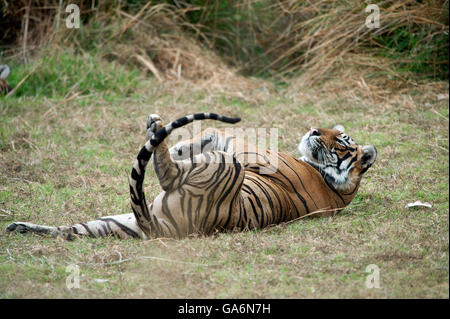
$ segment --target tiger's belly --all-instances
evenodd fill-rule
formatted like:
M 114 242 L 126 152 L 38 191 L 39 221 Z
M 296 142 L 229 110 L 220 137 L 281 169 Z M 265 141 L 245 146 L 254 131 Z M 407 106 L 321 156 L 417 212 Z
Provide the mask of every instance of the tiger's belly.
M 154 216 L 155 221 L 160 225 L 165 225 L 161 228 L 164 232 L 163 236 L 172 237 L 184 237 L 193 234 L 201 234 L 210 235 L 216 231 L 225 229 L 234 224 L 234 213 L 237 209 L 238 204 L 239 190 L 228 196 L 224 196 L 220 189 L 210 189 L 202 191 L 192 192 L 189 188 L 181 187 L 171 192 L 163 192 L 156 197 L 154 201 L 150 206 L 150 214 Z
M 275 184 L 269 179 L 263 176 L 246 171 L 246 176 L 240 194 L 240 200 L 238 208 L 234 214 L 234 224 L 227 228 L 247 229 L 262 228 L 272 225 L 275 225 L 301 216 L 303 212 L 296 209 L 296 204 L 291 198 L 289 193 L 284 189 Z
M 233 223 L 226 228 L 229 229 L 244 229 L 263 228 L 270 225 L 274 225 L 307 216 L 316 217 L 325 217 L 334 215 L 346 206 L 324 185 L 320 185 L 315 179 L 308 183 L 308 178 L 292 178 L 289 182 L 276 175 L 262 175 L 252 172 L 246 172 L 243 185 L 240 194 L 240 201 L 237 209 L 232 216 Z
M 211 234 L 216 231 L 229 230 L 240 230 L 262 228 L 296 219 L 305 216 L 326 216 L 335 212 L 329 208 L 335 208 L 337 201 L 330 196 L 330 192 L 323 187 L 318 187 L 314 179 L 312 185 L 308 185 L 306 178 L 302 183 L 300 179 L 292 179 L 288 182 L 278 175 L 262 175 L 246 170 L 242 186 L 229 189 L 219 187 L 214 187 L 207 189 L 195 189 L 183 186 L 171 192 L 161 192 L 150 206 L 150 211 L 156 222 L 163 226 L 161 235 L 169 237 L 182 237 L 193 234 Z M 223 194 L 228 191 L 227 197 Z

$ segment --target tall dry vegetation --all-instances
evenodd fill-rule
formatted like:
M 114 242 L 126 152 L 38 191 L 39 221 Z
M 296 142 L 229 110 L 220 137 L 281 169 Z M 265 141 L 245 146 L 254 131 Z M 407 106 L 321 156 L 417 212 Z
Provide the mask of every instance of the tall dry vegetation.
M 100 1 L 84 0 L 76 1 L 81 8 L 82 28 L 69 30 L 64 25 L 66 1 L 52 0 L 2 1 L 0 28 L 3 32 L 0 36 L 2 54 L 9 59 L 23 58 L 26 62 L 34 50 L 49 46 L 72 47 L 79 51 L 94 51 L 109 59 L 114 59 L 124 64 L 132 64 L 152 73 L 160 80 L 169 79 L 177 81 L 187 79 L 208 87 L 228 85 L 243 90 L 250 90 L 256 83 L 243 76 L 269 76 L 282 81 L 295 76 L 294 84 L 303 85 L 342 75 L 353 85 L 357 81 L 361 87 L 373 86 L 371 91 L 378 90 L 379 96 L 389 85 L 395 89 L 425 78 L 448 79 L 448 1 L 390 0 L 377 2 L 380 8 L 380 28 L 372 30 L 365 26 L 367 2 L 352 0 L 271 1 L 241 0 L 219 1 L 154 1 L 128 0 Z M 371 81 L 367 84 L 367 78 L 380 79 Z
M 199 22 L 208 38 L 208 44 L 224 52 L 230 63 L 238 63 L 243 71 L 252 74 L 262 74 L 268 71 L 277 75 L 281 74 L 286 75 L 308 69 L 310 78 L 319 78 L 345 59 L 350 54 L 367 54 L 391 58 L 415 71 L 431 76 L 448 76 L 448 55 L 445 50 L 448 46 L 448 1 L 371 1 L 380 7 L 380 28 L 373 30 L 366 27 L 364 22 L 369 14 L 365 12 L 366 4 L 372 2 L 343 0 L 332 1 L 326 0 L 314 1 L 234 1 L 235 6 L 227 7 L 227 1 L 214 1 L 208 6 L 202 8 L 200 17 L 192 20 Z

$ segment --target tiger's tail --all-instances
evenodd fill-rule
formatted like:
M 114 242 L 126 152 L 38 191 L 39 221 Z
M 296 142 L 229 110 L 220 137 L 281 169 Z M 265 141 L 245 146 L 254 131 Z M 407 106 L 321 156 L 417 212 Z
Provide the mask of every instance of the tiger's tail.
M 241 118 L 232 118 L 212 113 L 196 113 L 178 119 L 168 124 L 154 133 L 154 135 L 147 141 L 138 154 L 132 169 L 129 183 L 130 187 L 131 206 L 137 221 L 141 228 L 144 227 L 144 220 L 151 220 L 143 188 L 143 184 L 146 167 L 156 147 L 162 143 L 170 134 L 174 129 L 184 126 L 194 121 L 210 119 L 233 124 L 239 122 Z M 144 233 L 148 231 L 147 229 L 143 229 Z

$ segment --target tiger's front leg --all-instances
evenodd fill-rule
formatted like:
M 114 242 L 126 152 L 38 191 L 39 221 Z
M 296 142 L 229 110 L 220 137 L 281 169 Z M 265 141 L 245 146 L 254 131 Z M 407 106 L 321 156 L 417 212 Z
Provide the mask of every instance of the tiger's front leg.
M 169 149 L 170 154 L 173 160 L 184 160 L 195 156 L 202 153 L 217 151 L 221 151 L 232 155 L 236 152 L 235 147 L 236 142 L 239 141 L 244 146 L 248 145 L 233 135 L 227 134 L 226 132 L 213 128 L 207 128 L 197 135 L 190 139 L 178 142 L 178 143 Z
M 204 153 L 216 151 L 221 151 L 236 157 L 242 164 L 245 170 L 252 171 L 259 174 L 270 174 L 276 171 L 276 165 L 277 159 L 274 154 L 264 149 L 259 149 L 254 145 L 245 141 L 242 135 L 236 136 L 214 128 L 207 128 L 199 134 L 190 139 L 179 142 L 169 149 L 170 155 L 174 161 L 179 161 L 195 157 L 197 155 Z

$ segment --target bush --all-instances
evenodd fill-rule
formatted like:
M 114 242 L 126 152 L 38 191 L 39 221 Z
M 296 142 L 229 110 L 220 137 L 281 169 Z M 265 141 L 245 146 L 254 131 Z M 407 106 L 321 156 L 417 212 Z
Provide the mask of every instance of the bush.
M 175 36 L 181 32 L 186 32 L 217 53 L 229 64 L 234 66 L 244 75 L 273 75 L 281 77 L 305 74 L 312 80 L 328 77 L 339 65 L 353 63 L 353 57 L 357 54 L 374 57 L 383 57 L 386 64 L 381 66 L 400 73 L 404 72 L 413 73 L 420 77 L 431 77 L 437 79 L 448 79 L 448 1 L 388 0 L 379 3 L 381 28 L 372 30 L 363 25 L 366 18 L 366 1 L 350 0 L 275 1 L 271 0 L 202 0 L 152 1 L 137 0 L 98 2 L 92 9 L 92 1 L 79 0 L 85 28 L 81 31 L 69 33 L 88 50 L 95 48 L 103 41 L 127 41 L 126 36 L 137 28 L 147 28 L 147 33 L 155 37 L 165 33 Z M 33 41 L 62 38 L 47 36 L 54 32 L 59 0 L 40 1 L 33 0 L 30 9 L 34 18 L 29 21 Z M 13 41 L 21 45 L 26 11 L 26 1 L 4 1 L 0 28 L 6 29 L 0 44 Z M 129 26 L 121 37 L 111 37 L 107 24 L 118 24 L 117 19 Z M 158 47 L 148 53 L 152 58 L 158 54 Z

